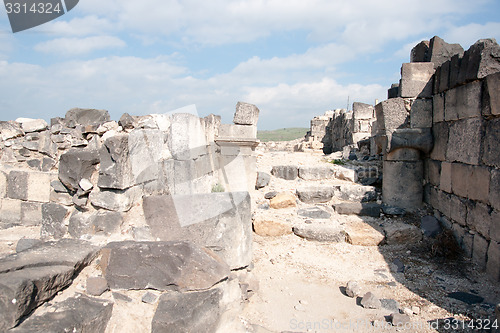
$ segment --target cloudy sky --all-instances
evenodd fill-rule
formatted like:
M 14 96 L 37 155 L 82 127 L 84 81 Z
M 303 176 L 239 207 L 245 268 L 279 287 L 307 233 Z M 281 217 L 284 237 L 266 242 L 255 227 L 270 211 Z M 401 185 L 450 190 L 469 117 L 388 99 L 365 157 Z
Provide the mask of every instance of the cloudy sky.
M 223 122 L 230 123 L 236 102 L 243 101 L 256 104 L 261 111 L 258 129 L 273 129 L 287 127 L 308 127 L 311 118 L 329 109 L 346 108 L 348 99 L 373 104 L 375 99 L 384 100 L 391 83 L 398 81 L 401 62 L 409 62 L 409 50 L 420 41 L 437 35 L 452 43 L 459 43 L 466 49 L 478 39 L 491 37 L 500 40 L 500 0 L 379 0 L 215 0 L 209 1 L 175 0 L 81 0 L 73 10 L 53 21 L 35 28 L 13 34 L 4 7 L 0 12 L 0 120 L 28 117 L 49 119 L 56 116 L 63 116 L 68 109 L 75 107 L 107 109 L 116 121 L 125 112 L 134 115 L 166 112 L 194 103 L 201 117 L 211 113 L 222 115 Z

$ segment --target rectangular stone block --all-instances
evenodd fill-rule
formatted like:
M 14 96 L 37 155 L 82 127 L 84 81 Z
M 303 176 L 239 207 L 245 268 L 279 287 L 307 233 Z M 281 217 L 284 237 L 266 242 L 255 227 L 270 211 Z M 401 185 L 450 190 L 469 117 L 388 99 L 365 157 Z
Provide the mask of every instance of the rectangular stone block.
M 445 61 L 440 67 L 440 75 L 439 77 L 437 91 L 440 93 L 445 91 L 449 89 L 450 69 L 450 65 L 451 61 Z
M 0 226 L 9 227 L 15 225 L 19 225 L 21 221 L 21 200 L 6 199 L 2 199 L 0 202 L 1 207 L 0 208 Z
M 42 224 L 42 204 L 37 202 L 21 202 L 21 224 L 24 226 L 37 226 Z
M 471 177 L 472 171 L 470 166 L 460 163 L 453 163 L 451 173 L 452 171 L 452 192 L 457 195 L 462 197 L 467 198 L 468 181 Z
M 434 140 L 434 144 L 430 156 L 433 160 L 446 161 L 446 153 L 448 148 L 449 134 L 449 127 L 448 123 L 444 122 L 438 122 L 440 123 L 435 123 L 432 129 L 432 132 Z
M 28 177 L 27 198 L 29 201 L 42 202 L 49 202 L 50 200 L 51 185 L 50 184 L 54 177 L 54 175 L 47 173 L 35 172 L 31 172 Z
M 463 239 L 465 235 L 466 231 L 465 229 L 456 223 L 454 223 L 452 227 L 452 231 L 455 238 L 460 246 L 463 247 Z
M 461 162 L 469 164 L 478 165 L 480 160 L 481 144 L 482 132 L 481 134 L 482 118 L 471 118 L 454 122 L 450 125 L 449 132 L 449 139 L 446 154 L 447 159 L 451 162 Z
M 483 270 L 486 268 L 486 264 L 487 254 L 489 244 L 487 240 L 478 234 L 474 235 L 473 247 L 472 258 L 474 262 L 478 265 L 481 270 Z
M 491 240 L 488 250 L 487 257 L 486 271 L 488 275 L 494 282 L 498 282 L 500 279 L 500 244 Z
M 489 75 L 485 78 L 484 83 L 484 87 L 482 105 L 483 109 L 482 110 L 483 115 L 500 115 L 500 72 L 495 74 Z
M 354 119 L 361 120 L 367 120 L 371 119 L 375 117 L 374 112 L 374 107 L 371 105 L 363 103 L 358 102 L 354 102 L 352 106 L 353 116 Z
M 1 171 L 0 172 L 0 199 L 5 198 L 7 194 L 7 186 L 8 184 L 7 175 L 5 172 Z
M 441 162 L 441 171 L 439 185 L 441 190 L 450 193 L 452 192 L 451 179 L 451 170 L 452 164 L 447 162 L 443 162 L 442 164 Z
M 223 138 L 246 139 L 255 139 L 257 134 L 257 127 L 252 125 L 239 125 L 225 124 L 221 124 L 219 132 L 219 138 Z
M 489 75 L 500 71 L 500 60 L 498 55 L 500 54 L 500 47 L 494 39 L 481 39 L 472 45 L 464 54 L 460 69 L 458 80 L 459 84 L 484 78 Z
M 451 217 L 451 201 L 450 194 L 447 193 L 442 191 L 438 191 L 439 209 L 441 213 L 447 217 Z
M 483 163 L 487 165 L 496 167 L 500 169 L 500 118 L 493 119 L 486 120 L 486 127 L 484 139 L 484 149 L 482 159 Z
M 462 55 L 456 54 L 451 58 L 450 63 L 450 69 L 449 84 L 449 88 L 451 88 L 455 87 L 458 83 L 458 78 L 462 57 Z
M 445 121 L 459 120 L 458 119 L 457 92 L 457 88 L 453 88 L 445 92 L 444 99 L 444 117 Z
M 478 200 L 487 203 L 488 201 L 490 184 L 490 173 L 489 169 L 485 167 L 476 166 L 471 168 L 471 176 L 467 183 L 467 190 L 468 198 L 472 200 Z
M 432 127 L 433 119 L 433 99 L 417 99 L 411 104 L 410 119 L 411 128 L 428 128 Z
M 491 206 L 498 210 L 500 210 L 500 170 L 496 169 L 492 169 L 490 175 L 490 183 L 489 198 L 489 202 Z
M 27 200 L 28 196 L 28 173 L 23 171 L 12 171 L 8 174 L 7 181 L 7 197 L 11 199 Z
M 450 217 L 458 224 L 464 227 L 467 223 L 467 204 L 466 200 L 462 198 L 455 195 L 450 195 Z
M 432 185 L 436 186 L 440 186 L 441 162 L 433 160 L 427 160 L 428 162 L 428 180 Z
M 169 147 L 174 158 L 178 160 L 185 160 L 197 158 L 199 155 L 206 154 L 207 140 L 205 132 L 205 125 L 200 118 L 192 114 L 180 113 L 172 115 L 171 121 Z
M 445 113 L 445 103 L 444 94 L 437 94 L 433 96 L 433 122 L 435 123 L 444 121 Z
M 421 97 L 422 98 L 431 98 L 433 91 L 433 75 L 435 71 L 433 63 L 403 63 L 401 70 L 400 97 L 407 98 Z
M 498 211 L 494 209 L 491 213 L 491 215 L 490 238 L 496 242 L 500 242 L 500 211 Z
M 234 124 L 247 125 L 257 125 L 259 114 L 259 109 L 255 105 L 247 103 L 242 102 L 238 102 L 236 106 L 236 110 L 234 115 L 233 122 Z
M 476 81 L 456 88 L 456 110 L 458 119 L 462 119 L 481 116 L 481 104 L 482 82 Z
M 475 202 L 470 202 L 468 206 L 467 225 L 472 229 L 480 233 L 485 239 L 489 239 L 490 230 L 491 224 L 491 217 L 489 207 L 486 205 L 478 202 L 474 203 Z
M 441 66 L 438 66 L 435 70 L 435 72 L 433 78 L 433 95 L 435 95 L 439 93 L 439 89 L 441 77 Z
M 394 98 L 379 103 L 375 106 L 377 122 L 380 130 L 389 130 L 408 127 L 409 123 L 409 115 L 405 105 L 405 101 L 401 98 Z
M 430 186 L 429 189 L 429 199 L 428 203 L 434 208 L 438 210 L 439 210 L 439 200 L 438 191 L 439 191 L 436 187 L 432 186 Z

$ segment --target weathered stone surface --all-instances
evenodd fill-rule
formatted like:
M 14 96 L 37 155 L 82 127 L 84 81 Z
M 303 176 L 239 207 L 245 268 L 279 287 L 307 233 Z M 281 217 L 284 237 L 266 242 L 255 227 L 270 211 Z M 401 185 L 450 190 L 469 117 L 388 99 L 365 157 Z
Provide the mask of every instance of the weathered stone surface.
M 109 243 L 102 251 L 103 255 L 102 263 L 104 275 L 111 289 L 136 289 L 179 290 L 190 291 L 207 289 L 226 278 L 229 274 L 229 267 L 211 251 L 197 246 L 192 243 L 183 241 L 167 242 L 141 242 L 126 241 Z
M 129 134 L 120 134 L 107 138 L 104 142 L 99 152 L 100 164 L 98 186 L 102 188 L 106 188 L 123 190 L 134 185 L 131 162 L 130 164 L 129 138 Z
M 270 176 L 268 173 L 262 172 L 257 172 L 257 176 L 255 188 L 258 189 L 262 188 L 268 185 L 270 180 Z
M 472 257 L 473 261 L 478 265 L 481 270 L 484 270 L 486 267 L 486 263 L 488 247 L 489 244 L 487 240 L 479 234 L 476 233 L 474 236 L 473 246 Z
M 461 64 L 458 79 L 459 84 L 480 79 L 495 73 L 500 72 L 500 48 L 495 39 L 481 39 L 472 45 L 464 54 Z
M 373 309 L 380 309 L 382 305 L 381 304 L 380 299 L 376 297 L 373 293 L 369 292 L 367 292 L 363 297 L 361 300 L 361 304 L 364 308 Z
M 21 238 L 17 243 L 16 246 L 16 253 L 18 253 L 26 250 L 42 243 L 42 241 L 38 239 Z
M 450 60 L 454 55 L 463 56 L 464 51 L 461 45 L 457 44 L 450 44 L 445 42 L 444 40 L 437 36 L 435 36 L 430 40 L 429 47 L 429 62 L 434 63 L 435 68 Z
M 488 206 L 482 203 L 478 202 L 469 202 L 467 209 L 468 212 L 467 217 L 467 225 L 472 229 L 480 233 L 484 238 L 489 238 L 490 230 L 492 223 L 492 218 L 490 214 L 490 210 Z
M 160 169 L 160 159 L 169 157 L 168 149 L 165 144 L 165 135 L 161 130 L 134 130 L 130 132 L 128 140 L 128 147 L 131 170 L 134 182 L 134 185 L 140 184 L 154 180 L 159 177 Z
M 86 290 L 89 295 L 95 296 L 99 296 L 109 289 L 106 279 L 102 277 L 88 277 L 86 283 Z
M 372 105 L 358 102 L 354 102 L 352 106 L 353 116 L 354 119 L 359 119 L 370 120 L 374 118 L 375 117 L 374 112 L 374 108 Z
M 408 127 L 410 119 L 409 114 L 405 106 L 404 99 L 400 98 L 394 98 L 381 102 L 375 106 L 377 122 L 379 131 L 383 131 L 395 129 L 400 128 L 404 128 Z
M 109 320 L 112 314 L 113 303 L 103 300 L 88 297 L 79 293 L 78 295 L 56 304 L 54 312 L 51 311 L 39 316 L 30 317 L 19 326 L 11 330 L 11 332 L 21 333 L 52 332 L 87 332 L 104 333 Z
M 30 172 L 28 178 L 27 194 L 27 198 L 29 201 L 40 202 L 50 202 L 50 181 L 56 176 L 48 173 L 38 172 Z
M 430 57 L 429 50 L 430 41 L 426 40 L 422 41 L 418 44 L 411 50 L 410 57 L 410 62 L 428 62 L 430 61 Z
M 298 170 L 298 175 L 301 179 L 308 180 L 317 180 L 328 179 L 333 178 L 334 174 L 334 170 L 333 167 L 329 166 L 323 166 L 311 167 L 301 166 Z
M 428 215 L 421 218 L 421 229 L 424 235 L 424 236 L 431 237 L 435 237 L 440 233 L 442 232 L 442 229 L 440 225 L 438 220 L 433 216 Z
M 500 142 L 500 117 L 495 119 L 491 119 L 486 122 L 486 127 L 484 143 L 484 151 L 482 157 L 482 161 L 487 165 L 496 167 L 500 169 L 500 148 L 498 142 Z M 475 138 L 471 141 L 477 141 Z M 474 150 L 477 151 L 477 148 Z
M 337 203 L 333 205 L 334 209 L 338 214 L 351 215 L 365 216 L 378 217 L 380 216 L 381 209 L 381 205 L 376 203 L 362 203 L 354 202 L 352 203 L 346 202 L 342 203 Z
M 310 204 L 319 203 L 323 203 L 327 202 L 331 200 L 334 194 L 334 188 L 330 186 L 315 186 L 313 187 L 307 187 L 299 188 L 298 187 L 296 191 L 299 199 L 300 200 L 305 203 L 312 203 Z
M 369 224 L 362 221 L 352 221 L 344 227 L 347 234 L 347 242 L 353 245 L 370 246 L 377 246 L 381 244 L 385 241 L 385 236 L 384 232 L 380 226 L 376 225 Z
M 256 217 L 253 222 L 253 226 L 255 233 L 261 236 L 281 236 L 292 233 L 292 226 L 278 218 L 274 217 Z
M 191 114 L 179 113 L 172 115 L 171 119 L 169 149 L 174 159 L 179 160 L 187 160 L 194 159 L 202 155 L 207 155 L 207 143 L 204 126 L 199 118 Z
M 331 216 L 331 214 L 323 209 L 319 207 L 307 207 L 309 208 L 299 209 L 297 213 L 300 216 L 306 217 L 314 219 L 329 219 Z
M 422 234 L 419 228 L 413 225 L 404 223 L 394 222 L 384 226 L 384 228 L 386 235 L 386 242 L 388 245 L 405 244 L 409 244 L 418 243 L 422 238 Z
M 482 115 L 500 115 L 500 72 L 493 74 L 487 76 L 484 81 L 484 86 L 482 104 Z
M 136 127 L 137 123 L 134 117 L 130 116 L 128 113 L 124 113 L 120 118 L 118 124 L 123 127 L 121 128 L 128 129 L 132 129 Z
M 8 173 L 7 182 L 7 197 L 12 199 L 27 200 L 28 196 L 28 183 L 29 173 L 22 171 L 12 171 Z
M 496 209 L 500 211 L 500 170 L 492 170 L 491 173 L 490 185 L 489 196 L 489 201 L 492 206 Z
M 92 204 L 92 205 L 112 211 L 126 212 L 130 210 L 132 206 L 136 201 L 140 199 L 142 193 L 140 187 L 134 187 L 124 190 L 105 189 L 101 190 L 96 188 L 90 194 L 89 198 Z
M 409 129 L 397 129 L 387 134 L 388 137 L 387 152 L 391 152 L 398 149 L 405 148 L 410 148 L 414 149 L 419 150 L 425 153 L 429 153 L 433 147 L 433 139 L 430 128 L 413 128 Z
M 488 249 L 487 258 L 486 270 L 489 277 L 495 282 L 500 281 L 500 244 L 495 241 L 491 241 Z
M 294 165 L 283 165 L 279 166 L 273 166 L 272 169 L 271 173 L 273 176 L 287 180 L 295 180 L 298 176 L 298 167 Z
M 440 123 L 435 123 L 432 129 L 432 135 L 434 139 L 434 143 L 433 148 L 430 155 L 432 159 L 442 161 L 446 161 L 446 153 L 448 148 L 449 128 L 448 123 L 444 122 L 438 122 Z
M 382 194 L 384 203 L 390 206 L 400 207 L 410 211 L 420 208 L 423 200 L 423 188 L 422 184 L 423 174 L 423 165 L 421 161 L 413 162 L 384 161 L 384 173 Z M 399 181 L 404 178 L 404 182 Z
M 22 201 L 21 204 L 21 213 L 20 211 L 21 224 L 25 226 L 36 226 L 41 225 L 43 221 L 42 210 L 42 204 L 37 202 L 28 202 Z
M 345 289 L 347 296 L 348 296 L 352 298 L 357 297 L 362 295 L 362 289 L 358 282 L 356 281 L 352 281 L 352 280 L 348 282 L 346 286 L 346 291 Z
M 279 193 L 270 200 L 270 207 L 274 209 L 282 209 L 296 206 L 296 199 L 294 195 L 289 192 L 283 192 Z
M 341 185 L 336 188 L 335 193 L 336 197 L 346 201 L 367 202 L 372 201 L 377 199 L 377 195 L 376 188 L 373 186 L 353 185 Z
M 259 114 L 259 109 L 255 105 L 247 103 L 242 102 L 238 102 L 236 106 L 236 110 L 234 115 L 233 122 L 234 124 L 245 125 L 257 125 Z
M 19 137 L 23 135 L 24 134 L 23 132 L 20 124 L 16 122 L 12 121 L 0 121 L 0 135 L 3 141 L 10 139 Z
M 409 316 L 407 314 L 393 313 L 390 316 L 392 325 L 398 327 L 403 327 L 403 328 L 411 321 Z
M 218 138 L 232 139 L 236 141 L 239 140 L 255 140 L 257 133 L 257 127 L 253 125 L 221 124 L 219 131 Z
M 59 166 L 59 179 L 66 187 L 72 191 L 77 191 L 79 182 L 84 178 L 91 179 L 92 173 L 96 170 L 96 166 L 99 162 L 98 151 L 92 150 L 73 149 L 61 155 Z
M 151 304 L 155 304 L 158 299 L 158 296 L 150 292 L 145 293 L 141 299 L 141 301 L 144 303 Z
M 102 124 L 111 120 L 108 111 L 104 110 L 89 109 L 73 108 L 66 113 L 64 120 L 66 126 L 70 127 L 74 127 L 77 125 L 87 126 L 89 125 Z
M 311 224 L 305 224 L 297 225 L 293 227 L 293 231 L 295 235 L 302 237 L 306 239 L 311 240 L 322 242 L 344 242 L 346 238 L 346 233 L 340 226 L 333 223 L 313 223 Z
M 431 98 L 433 90 L 432 85 L 433 81 L 432 78 L 435 71 L 433 63 L 403 63 L 401 70 L 400 93 L 400 97 L 407 98 L 412 98 L 416 97 L 425 98 Z
M 188 240 L 202 246 L 212 249 L 233 269 L 245 267 L 251 263 L 252 255 L 252 237 L 251 204 L 248 192 L 223 192 L 219 193 L 212 193 L 192 195 L 162 195 L 145 197 L 143 207 L 146 221 L 149 226 L 154 237 L 163 240 Z
M 275 197 L 278 193 L 277 191 L 270 191 L 272 192 L 268 192 L 264 195 L 265 199 L 271 199 Z
M 25 133 L 36 132 L 42 131 L 47 129 L 48 125 L 46 121 L 42 119 L 19 118 L 18 118 L 16 122 L 20 123 L 22 129 Z
M 412 102 L 410 114 L 410 120 L 411 128 L 428 128 L 432 127 L 433 115 L 433 99 L 418 99 Z
M 219 305 L 223 297 L 223 292 L 217 288 L 204 291 L 189 293 L 171 293 L 163 294 L 160 298 L 159 303 L 152 322 L 152 333 L 169 332 L 216 332 L 222 312 Z
M 42 205 L 42 226 L 41 233 L 42 237 L 52 237 L 56 239 L 62 238 L 66 234 L 67 230 L 67 226 L 65 224 L 65 218 L 68 212 L 67 208 L 61 205 L 53 203 L 46 203 Z
M 0 224 L 1 228 L 9 228 L 13 226 L 20 225 L 21 221 L 21 200 L 2 199 L 0 202 L 1 203 L 0 212 Z
M 12 327 L 25 315 L 44 302 L 53 297 L 56 293 L 70 284 L 76 272 L 89 263 L 96 256 L 97 248 L 85 242 L 68 239 L 55 242 L 47 242 L 36 245 L 23 251 L 6 257 L 0 260 L 0 311 L 3 315 L 0 319 L 0 327 L 2 331 Z
M 85 235 L 103 234 L 108 235 L 119 232 L 123 221 L 122 214 L 118 212 L 104 211 L 100 211 L 93 213 L 75 211 L 71 216 L 69 220 L 68 231 L 72 237 L 79 238 Z

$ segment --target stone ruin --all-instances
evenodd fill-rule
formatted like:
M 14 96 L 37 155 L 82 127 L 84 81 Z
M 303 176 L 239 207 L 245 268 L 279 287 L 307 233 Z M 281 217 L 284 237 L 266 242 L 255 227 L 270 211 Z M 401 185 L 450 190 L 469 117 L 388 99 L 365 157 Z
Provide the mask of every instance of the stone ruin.
M 322 148 L 325 153 L 343 151 L 343 159 L 383 160 L 382 201 L 387 208 L 415 211 L 427 205 L 435 210 L 435 215 L 446 229 L 451 230 L 466 256 L 473 259 L 495 281 L 500 281 L 500 65 L 500 47 L 494 39 L 480 39 L 465 52 L 459 44 L 449 44 L 437 36 L 428 41 L 423 41 L 413 48 L 410 58 L 411 62 L 402 64 L 400 82 L 392 85 L 388 92 L 388 99 L 377 104 L 374 109 L 367 105 L 354 103 L 352 113 L 344 110 L 329 111 L 311 121 L 311 130 L 304 141 L 309 148 Z
M 113 331 L 194 332 L 224 329 L 233 319 L 228 310 L 237 311 L 249 289 L 250 274 L 246 269 L 252 262 L 252 228 L 249 191 L 255 187 L 256 172 L 254 150 L 257 145 L 256 128 L 259 111 L 254 105 L 238 102 L 232 124 L 222 124 L 219 116 L 210 115 L 204 118 L 188 113 L 161 114 L 142 116 L 123 115 L 118 122 L 111 120 L 106 110 L 70 109 L 64 118 L 52 118 L 50 126 L 42 119 L 21 119 L 0 122 L 0 229 L 18 231 L 23 237 L 17 243 L 16 252 L 0 260 L 0 331 L 25 332 L 96 332 Z M 37 237 L 25 238 L 28 229 L 38 233 Z M 126 316 L 135 317 L 135 329 Z M 158 303 L 155 312 L 146 307 Z M 111 290 L 110 296 L 100 296 L 107 290 Z M 136 313 L 147 313 L 138 319 Z

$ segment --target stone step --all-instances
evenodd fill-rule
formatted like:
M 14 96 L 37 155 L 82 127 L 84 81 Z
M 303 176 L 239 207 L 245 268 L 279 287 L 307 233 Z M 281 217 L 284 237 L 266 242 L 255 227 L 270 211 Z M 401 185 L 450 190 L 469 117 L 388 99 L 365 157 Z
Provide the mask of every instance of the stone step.
M 322 242 L 332 242 L 337 243 L 346 241 L 346 233 L 343 228 L 339 225 L 330 221 L 328 222 L 319 222 L 307 223 L 294 226 L 293 229 L 294 234 L 298 236 L 306 239 L 311 240 Z
M 336 179 L 349 181 L 355 183 L 362 182 L 366 179 L 376 179 L 381 175 L 381 170 L 376 165 L 370 166 L 338 165 L 332 165 L 325 163 L 325 165 L 315 166 L 280 165 L 272 166 L 271 174 L 275 177 L 287 180 L 294 180 L 298 178 L 307 181 L 312 181 Z
M 347 202 L 338 203 L 333 205 L 333 207 L 338 214 L 347 215 L 369 216 L 372 217 L 379 217 L 381 211 L 382 205 L 373 202 L 367 203 Z

